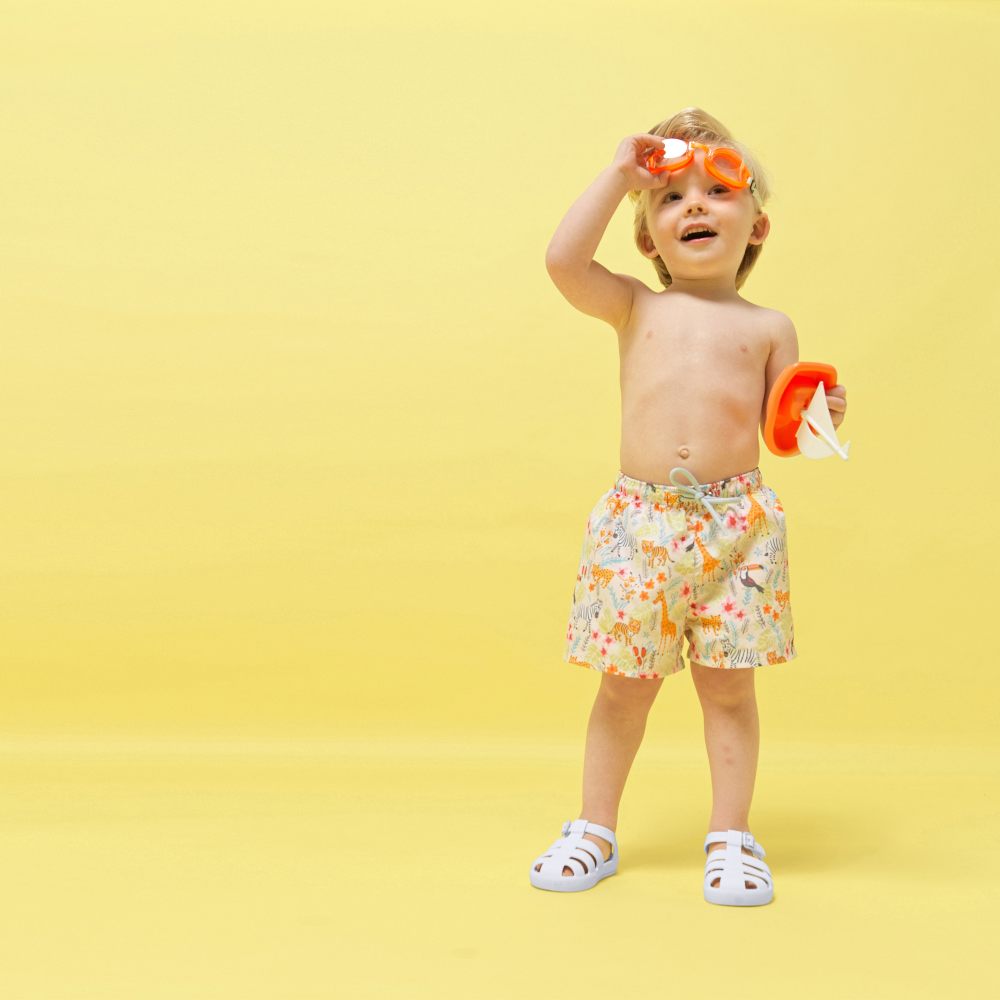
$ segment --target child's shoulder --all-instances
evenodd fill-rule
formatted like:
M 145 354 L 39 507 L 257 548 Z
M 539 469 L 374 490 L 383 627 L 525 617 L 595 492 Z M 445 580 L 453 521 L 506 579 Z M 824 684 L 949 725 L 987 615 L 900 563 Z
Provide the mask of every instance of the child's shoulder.
M 756 303 L 741 297 L 741 301 L 744 307 L 750 312 L 763 319 L 770 318 L 775 321 L 779 321 L 783 317 L 787 319 L 784 313 L 777 309 Z
M 796 337 L 794 325 L 787 314 L 778 309 L 753 303 L 748 300 L 744 300 L 750 316 L 766 331 L 772 343 L 780 343 Z
M 793 321 L 787 314 L 780 310 L 768 307 L 759 307 L 764 314 L 764 318 L 771 333 L 772 341 L 776 344 L 792 342 L 797 343 L 797 335 Z

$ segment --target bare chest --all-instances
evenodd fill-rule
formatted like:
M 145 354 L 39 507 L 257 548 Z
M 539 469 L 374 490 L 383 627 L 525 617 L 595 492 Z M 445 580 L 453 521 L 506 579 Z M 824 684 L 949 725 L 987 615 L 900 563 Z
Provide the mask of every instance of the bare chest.
M 704 305 L 700 308 L 680 307 L 651 293 L 634 312 L 632 324 L 619 337 L 622 414 L 621 469 L 631 476 L 664 483 L 671 467 L 682 464 L 704 483 L 754 468 L 759 457 L 758 430 L 765 388 L 765 370 L 770 351 L 770 310 L 748 303 L 736 305 Z

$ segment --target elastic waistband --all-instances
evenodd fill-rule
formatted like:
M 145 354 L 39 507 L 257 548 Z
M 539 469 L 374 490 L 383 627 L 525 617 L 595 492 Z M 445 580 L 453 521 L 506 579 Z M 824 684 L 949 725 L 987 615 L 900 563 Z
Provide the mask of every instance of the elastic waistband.
M 619 470 L 615 488 L 625 494 L 634 496 L 644 501 L 654 501 L 671 497 L 670 503 L 693 503 L 703 506 L 721 529 L 725 524 L 715 508 L 758 488 L 764 483 L 759 466 L 750 471 L 710 483 L 699 483 L 690 470 L 683 467 L 674 467 L 670 474 L 671 484 L 654 483 L 633 478 Z
M 619 470 L 615 483 L 617 489 L 642 499 L 653 500 L 671 495 L 677 498 L 699 501 L 701 494 L 719 497 L 737 497 L 756 490 L 763 486 L 763 476 L 759 467 L 715 482 L 699 483 L 690 471 L 683 467 L 675 467 L 671 472 L 671 482 L 666 484 L 649 482 L 631 477 Z

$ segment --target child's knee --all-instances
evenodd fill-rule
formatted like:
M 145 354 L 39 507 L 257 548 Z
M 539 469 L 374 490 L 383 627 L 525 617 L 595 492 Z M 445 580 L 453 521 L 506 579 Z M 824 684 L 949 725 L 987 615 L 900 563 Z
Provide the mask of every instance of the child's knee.
M 665 678 L 637 678 L 603 672 L 601 681 L 600 692 L 601 696 L 623 708 L 635 707 L 636 708 L 647 707 L 652 704 Z
M 700 700 L 713 706 L 736 708 L 755 700 L 754 668 L 746 668 L 730 669 L 710 667 L 692 662 L 692 677 Z

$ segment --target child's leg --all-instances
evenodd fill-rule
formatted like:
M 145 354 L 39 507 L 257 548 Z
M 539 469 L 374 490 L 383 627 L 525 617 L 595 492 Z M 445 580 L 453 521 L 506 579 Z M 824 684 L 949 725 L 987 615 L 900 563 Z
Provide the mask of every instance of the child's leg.
M 619 804 L 627 777 L 644 734 L 649 710 L 665 678 L 631 678 L 603 673 L 588 724 L 583 773 L 583 797 L 580 817 L 616 830 Z M 612 844 L 595 834 L 587 833 L 583 836 L 600 846 L 606 861 L 610 854 Z M 564 866 L 563 876 L 572 876 L 572 869 Z
M 704 732 L 710 767 L 713 798 L 712 812 L 708 830 L 749 829 L 748 818 L 755 780 L 759 747 L 759 719 L 755 695 L 754 680 L 755 668 L 726 669 L 709 667 L 691 662 L 692 675 L 703 711 Z M 709 844 L 709 852 L 725 844 L 721 842 Z M 742 847 L 743 853 L 751 855 L 751 851 Z

